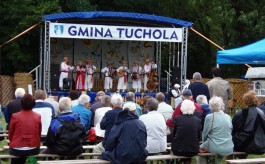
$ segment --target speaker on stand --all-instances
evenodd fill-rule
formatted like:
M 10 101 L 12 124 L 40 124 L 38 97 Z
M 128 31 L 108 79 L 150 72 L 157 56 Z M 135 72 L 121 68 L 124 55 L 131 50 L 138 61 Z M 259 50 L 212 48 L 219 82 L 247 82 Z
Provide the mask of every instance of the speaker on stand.
M 181 68 L 180 67 L 172 66 L 171 68 L 170 66 L 171 72 L 171 76 L 172 74 L 171 79 L 172 87 L 175 83 L 176 84 L 182 85 L 180 84 L 181 82 Z
M 51 64 L 51 83 L 50 87 L 51 85 L 51 90 L 58 91 L 60 89 L 59 86 L 60 70 L 60 64 Z

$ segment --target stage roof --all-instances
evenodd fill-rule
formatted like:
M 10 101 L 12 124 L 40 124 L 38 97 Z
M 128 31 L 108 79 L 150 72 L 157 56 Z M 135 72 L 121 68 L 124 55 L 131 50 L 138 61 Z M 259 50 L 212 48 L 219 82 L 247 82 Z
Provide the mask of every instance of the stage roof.
M 191 27 L 192 23 L 190 22 L 172 18 L 160 16 L 146 14 L 127 12 L 121 12 L 99 11 L 95 11 L 93 12 L 78 12 L 60 13 L 56 14 L 44 15 L 43 18 L 44 21 L 48 21 L 60 23 L 67 23 L 65 22 L 74 23 L 99 24 L 106 25 L 127 25 L 136 26 L 157 27 Z

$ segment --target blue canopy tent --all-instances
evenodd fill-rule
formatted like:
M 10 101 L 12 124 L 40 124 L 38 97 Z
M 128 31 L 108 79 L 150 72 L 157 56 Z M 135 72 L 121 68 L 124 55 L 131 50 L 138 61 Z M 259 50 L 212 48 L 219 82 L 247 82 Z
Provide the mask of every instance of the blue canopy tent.
M 257 42 L 241 47 L 228 50 L 218 51 L 217 54 L 217 64 L 265 64 L 265 39 L 264 39 Z

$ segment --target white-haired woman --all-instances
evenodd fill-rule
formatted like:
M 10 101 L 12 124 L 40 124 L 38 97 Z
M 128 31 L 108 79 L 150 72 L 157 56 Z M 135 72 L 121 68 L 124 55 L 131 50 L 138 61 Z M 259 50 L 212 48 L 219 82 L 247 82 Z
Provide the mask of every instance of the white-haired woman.
M 207 151 L 208 152 L 215 153 L 219 155 L 215 159 L 216 164 L 221 162 L 222 156 L 226 156 L 232 153 L 234 145 L 232 141 L 232 134 L 231 136 L 232 128 L 232 124 L 231 117 L 227 114 L 222 111 L 225 109 L 225 106 L 222 98 L 214 96 L 210 99 L 209 104 L 212 111 L 212 114 L 208 114 L 205 119 L 203 132 L 202 135 L 202 142 L 203 142 L 200 146 L 200 152 L 202 153 Z M 199 163 L 205 163 L 205 161 L 201 158 L 200 157 Z
M 172 152 L 176 155 L 191 157 L 196 155 L 199 151 L 199 138 L 201 130 L 201 120 L 193 114 L 195 110 L 195 106 L 193 101 L 189 100 L 184 100 L 182 103 L 180 110 L 181 110 L 182 114 L 174 119 L 174 133 L 173 131 L 174 138 L 172 142 Z M 191 163 L 191 161 L 185 161 L 185 163 Z

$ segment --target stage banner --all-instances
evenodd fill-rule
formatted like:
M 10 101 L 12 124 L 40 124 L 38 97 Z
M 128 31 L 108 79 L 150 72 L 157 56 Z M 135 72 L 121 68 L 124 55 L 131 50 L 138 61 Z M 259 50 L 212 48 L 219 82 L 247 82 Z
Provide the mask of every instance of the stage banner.
M 116 40 L 120 40 L 143 41 L 151 41 L 174 42 L 182 42 L 183 38 L 182 37 L 183 32 L 182 28 L 172 28 L 150 27 L 142 27 L 120 26 L 116 26 L 94 25 L 75 24 L 57 23 L 50 23 L 50 37 L 59 38 L 68 38 L 91 39 L 95 39 Z

